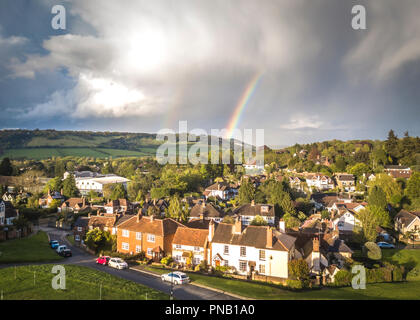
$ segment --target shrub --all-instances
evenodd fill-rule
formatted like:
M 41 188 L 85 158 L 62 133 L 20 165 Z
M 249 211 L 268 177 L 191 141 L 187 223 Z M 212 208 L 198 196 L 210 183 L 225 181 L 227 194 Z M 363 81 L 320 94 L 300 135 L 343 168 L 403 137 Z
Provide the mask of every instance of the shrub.
M 407 273 L 407 278 L 412 278 L 416 277 L 420 275 L 420 268 L 416 267 L 412 269 Z
M 351 284 L 352 278 L 352 274 L 350 271 L 346 270 L 341 270 L 339 271 L 338 271 L 334 278 L 334 284 L 337 286 L 348 286 Z
M 398 282 L 403 281 L 403 267 L 395 267 L 392 272 L 392 279 L 394 282 Z
M 379 260 L 382 258 L 382 254 L 381 250 L 377 244 L 373 242 L 367 242 L 363 245 L 362 250 L 363 254 L 368 258 L 372 260 Z
M 286 286 L 290 288 L 291 289 L 303 289 L 304 287 L 304 285 L 302 281 L 298 280 L 288 279 L 286 282 Z
M 301 280 L 305 280 L 309 278 L 309 267 L 306 261 L 302 259 L 297 259 L 299 260 L 292 260 L 288 262 L 289 275 L 294 279 Z
M 167 256 L 162 258 L 160 262 L 162 262 L 160 263 L 166 266 L 170 265 L 173 261 L 172 257 L 169 255 Z

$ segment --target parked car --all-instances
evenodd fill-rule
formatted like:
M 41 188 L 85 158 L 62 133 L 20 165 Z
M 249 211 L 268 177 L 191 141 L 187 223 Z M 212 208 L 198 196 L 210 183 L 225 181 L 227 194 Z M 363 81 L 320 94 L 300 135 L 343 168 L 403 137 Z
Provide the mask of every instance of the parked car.
M 72 251 L 69 249 L 66 249 L 62 250 L 59 254 L 64 257 L 71 257 L 72 255 Z
M 56 249 L 59 245 L 59 242 L 56 240 L 52 240 L 51 242 L 50 240 L 50 245 L 52 249 Z
M 162 281 L 166 281 L 171 282 L 176 285 L 190 282 L 190 280 L 188 276 L 185 273 L 176 271 L 177 272 L 166 273 L 168 274 L 163 274 L 161 277 Z
M 378 242 L 377 245 L 381 248 L 388 249 L 388 248 L 392 249 L 395 248 L 395 245 L 385 242 Z
M 66 245 L 59 245 L 56 250 L 56 252 L 60 254 L 60 252 L 66 249 L 67 249 Z
M 123 269 L 128 268 L 128 264 L 123 260 L 120 258 L 110 258 L 108 264 L 111 267 L 119 269 Z
M 97 264 L 108 265 L 109 261 L 112 258 L 108 256 L 101 256 L 97 258 L 96 261 Z

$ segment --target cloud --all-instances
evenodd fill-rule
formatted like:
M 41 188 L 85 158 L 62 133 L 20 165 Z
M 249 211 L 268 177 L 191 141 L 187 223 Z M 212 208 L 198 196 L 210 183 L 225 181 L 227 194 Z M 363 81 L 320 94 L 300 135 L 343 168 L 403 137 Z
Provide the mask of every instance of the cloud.
M 280 125 L 280 128 L 285 129 L 292 130 L 303 129 L 308 128 L 317 129 L 321 128 L 324 124 L 323 122 L 318 119 L 318 117 L 314 116 L 310 116 L 302 114 L 298 114 L 300 115 L 295 115 L 291 117 L 289 122 L 285 124 Z

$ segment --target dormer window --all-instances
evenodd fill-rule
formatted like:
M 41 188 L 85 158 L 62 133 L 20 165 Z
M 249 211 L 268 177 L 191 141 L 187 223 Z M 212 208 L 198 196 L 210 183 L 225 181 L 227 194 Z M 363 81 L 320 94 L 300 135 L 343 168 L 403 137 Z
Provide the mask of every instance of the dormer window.
M 269 207 L 267 206 L 261 206 L 261 212 L 266 213 L 269 211 Z

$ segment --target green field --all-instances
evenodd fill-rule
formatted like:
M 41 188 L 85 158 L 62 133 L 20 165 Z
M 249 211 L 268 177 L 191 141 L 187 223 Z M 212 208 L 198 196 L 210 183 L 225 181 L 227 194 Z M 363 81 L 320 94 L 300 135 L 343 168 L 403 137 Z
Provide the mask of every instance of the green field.
M 64 157 L 68 156 L 79 157 L 84 157 L 105 158 L 112 157 L 116 158 L 121 157 L 141 157 L 155 154 L 156 149 L 145 147 L 144 152 L 128 150 L 97 148 L 31 148 L 9 149 L 4 151 L 0 158 L 4 158 L 7 157 L 13 159 L 29 159 L 38 160 L 47 159 L 53 157 Z
M 47 265 L 14 267 L 0 269 L 0 290 L 2 292 L 4 300 L 96 300 L 100 299 L 105 300 L 164 300 L 168 299 L 168 295 L 133 282 L 122 279 L 101 271 L 98 271 L 85 267 L 69 265 L 65 265 L 65 290 L 56 290 L 52 288 L 52 282 L 53 278 L 56 274 L 52 273 L 53 264 L 45 264 Z
M 195 283 L 218 289 L 245 297 L 255 299 L 263 299 L 294 300 L 298 299 L 321 300 L 335 299 L 346 300 L 393 299 L 401 299 L 416 300 L 420 299 L 420 275 L 409 277 L 409 281 L 394 283 L 389 283 L 367 284 L 365 290 L 356 290 L 351 287 L 314 289 L 313 290 L 295 291 L 289 290 L 273 285 L 267 285 L 262 283 L 252 282 L 216 277 L 207 276 L 195 273 L 189 273 L 190 280 Z M 396 262 L 403 265 L 410 270 L 413 268 L 420 268 L 420 250 L 383 250 L 384 260 Z M 158 273 L 165 273 L 169 271 L 167 270 L 155 267 L 145 267 L 146 270 Z
M 51 261 L 64 259 L 53 250 L 49 247 L 47 233 L 41 231 L 35 235 L 25 238 L 0 242 L 0 264 L 34 262 Z

